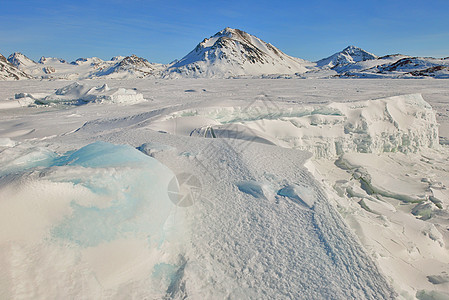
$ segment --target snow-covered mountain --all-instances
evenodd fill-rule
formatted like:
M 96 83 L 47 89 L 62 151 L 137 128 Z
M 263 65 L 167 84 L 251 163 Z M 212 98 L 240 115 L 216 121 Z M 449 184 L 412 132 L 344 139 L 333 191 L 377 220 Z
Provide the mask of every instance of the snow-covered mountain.
M 415 76 L 426 76 L 443 78 L 449 78 L 449 58 L 440 59 L 436 58 L 426 57 L 406 57 L 400 59 L 393 63 L 388 65 L 383 65 L 378 68 L 378 72 L 383 74 L 384 73 Z
M 90 77 L 96 77 L 119 78 L 137 78 L 152 77 L 159 76 L 163 69 L 165 69 L 165 65 L 161 64 L 153 63 L 148 62 L 145 58 L 138 57 L 135 55 L 124 57 L 115 57 L 109 62 L 114 62 L 116 63 L 106 68 L 100 70 L 91 74 Z
M 23 54 L 19 52 L 15 52 L 8 57 L 8 61 L 16 67 L 19 68 L 25 68 L 34 67 L 37 63 Z
M 316 66 L 324 68 L 329 68 L 333 69 L 338 67 L 342 67 L 346 65 L 369 60 L 377 59 L 377 56 L 358 47 L 352 46 L 352 45 L 347 47 L 341 51 L 336 53 L 331 56 L 318 61 Z
M 28 79 L 32 77 L 20 70 L 15 66 L 8 61 L 1 53 L 0 55 L 0 80 L 11 80 Z
M 346 65 L 342 67 L 335 68 L 336 74 L 333 76 L 344 77 L 369 78 L 409 78 L 424 77 L 445 78 L 449 78 L 449 58 L 442 59 L 429 57 L 414 57 L 398 54 L 393 55 L 389 55 L 370 60 Z
M 342 64 L 337 65 L 330 69 L 326 65 L 325 67 L 321 67 L 318 73 L 322 73 L 327 72 L 326 74 L 337 77 L 358 77 L 362 78 L 367 77 L 379 77 L 379 75 L 374 75 L 378 73 L 378 68 L 382 66 L 387 66 L 393 64 L 399 60 L 405 58 L 409 58 L 409 56 L 398 54 L 388 55 L 380 57 L 373 59 L 363 60 L 351 63 L 349 62 Z
M 35 78 L 42 79 L 78 79 L 84 76 L 90 72 L 92 68 L 96 68 L 92 65 L 95 63 L 102 62 L 102 60 L 98 58 L 92 58 L 86 59 L 82 58 L 78 59 L 74 62 L 70 63 L 63 59 L 51 57 L 41 57 L 37 63 L 23 54 L 15 52 L 8 57 L 8 61 L 14 65 L 19 69 Z
M 169 77 L 218 77 L 253 76 L 258 76 L 272 74 L 288 74 L 303 73 L 307 72 L 312 63 L 301 59 L 292 57 L 287 55 L 272 45 L 252 35 L 238 29 L 226 28 L 198 44 L 194 50 L 168 68 L 165 75 Z
M 362 49 L 354 46 L 349 46 L 340 52 L 336 53 L 329 57 L 315 62 L 319 70 L 310 71 L 305 77 L 343 77 L 366 78 L 405 78 L 424 77 L 449 78 L 449 58 L 442 59 L 429 57 L 414 57 L 398 54 L 387 55 L 380 57 Z

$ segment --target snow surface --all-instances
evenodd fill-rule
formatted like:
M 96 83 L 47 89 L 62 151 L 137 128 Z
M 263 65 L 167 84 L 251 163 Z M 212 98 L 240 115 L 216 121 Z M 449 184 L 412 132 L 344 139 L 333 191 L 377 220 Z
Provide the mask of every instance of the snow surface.
M 244 299 L 248 298 L 365 299 L 427 299 L 448 297 L 449 234 L 448 149 L 447 83 L 443 81 L 375 80 L 146 80 L 105 81 L 112 88 L 137 89 L 148 101 L 129 106 L 99 103 L 79 106 L 6 107 L 16 93 L 49 94 L 56 89 L 66 90 L 67 82 L 47 82 L 29 81 L 0 83 L 0 203 L 1 225 L 0 238 L 1 298 L 139 298 Z M 181 206 L 172 196 L 188 189 L 191 205 Z M 102 80 L 78 82 L 87 89 L 106 83 Z M 184 173 L 191 179 L 186 187 L 183 183 Z M 341 141 L 341 147 L 330 147 L 336 140 Z

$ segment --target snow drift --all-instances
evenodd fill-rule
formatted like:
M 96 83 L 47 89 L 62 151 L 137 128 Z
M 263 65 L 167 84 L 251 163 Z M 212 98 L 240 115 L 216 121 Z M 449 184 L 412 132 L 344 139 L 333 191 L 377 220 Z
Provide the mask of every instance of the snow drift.
M 15 94 L 15 98 L 21 106 L 30 105 L 55 105 L 59 104 L 72 105 L 80 105 L 90 103 L 105 103 L 128 104 L 134 104 L 145 101 L 142 94 L 138 93 L 134 90 L 119 88 L 115 88 L 113 89 L 109 88 L 107 84 L 95 87 L 89 87 L 76 82 L 56 90 L 55 92 L 49 95 L 25 93 L 21 93 Z

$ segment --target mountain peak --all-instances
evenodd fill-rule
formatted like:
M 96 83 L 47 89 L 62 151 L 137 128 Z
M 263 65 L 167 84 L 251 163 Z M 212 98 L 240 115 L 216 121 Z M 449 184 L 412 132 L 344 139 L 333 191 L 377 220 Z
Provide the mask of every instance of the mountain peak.
M 133 54 L 129 56 L 128 56 L 121 60 L 118 64 L 121 66 L 129 65 L 142 66 L 147 66 L 150 64 L 146 59 L 136 56 L 138 55 Z
M 340 52 L 353 53 L 361 52 L 366 53 L 367 53 L 373 56 L 375 56 L 374 54 L 370 53 L 359 47 L 357 47 L 353 45 L 350 45 L 348 46 Z
M 341 66 L 367 60 L 377 59 L 378 57 L 375 55 L 360 48 L 353 45 L 350 45 L 341 51 L 334 54 L 324 59 L 318 61 L 317 64 L 320 67 L 334 68 L 338 66 Z
M 54 62 L 65 63 L 63 64 L 67 63 L 64 59 L 52 57 L 46 57 L 42 56 L 38 62 L 38 63 L 43 64 L 45 64 L 50 62 Z
M 18 68 L 25 67 L 32 65 L 35 65 L 36 63 L 25 55 L 19 52 L 15 52 L 9 56 L 7 60 L 13 65 Z
M 360 51 L 360 50 L 364 51 L 364 50 L 360 48 L 353 45 L 350 45 L 348 46 L 342 50 L 342 52 L 355 51 Z
M 215 34 L 214 37 L 223 36 L 230 36 L 235 33 L 238 29 L 235 29 L 228 27 L 225 28 Z
M 9 57 L 19 57 L 26 56 L 20 52 L 16 52 L 12 53 Z
M 231 27 L 226 27 L 226 28 L 222 30 L 217 33 L 212 37 L 210 38 L 217 37 L 225 37 L 238 40 L 244 40 L 246 41 L 252 37 L 255 37 L 250 34 L 242 30 L 238 29 L 230 28 Z

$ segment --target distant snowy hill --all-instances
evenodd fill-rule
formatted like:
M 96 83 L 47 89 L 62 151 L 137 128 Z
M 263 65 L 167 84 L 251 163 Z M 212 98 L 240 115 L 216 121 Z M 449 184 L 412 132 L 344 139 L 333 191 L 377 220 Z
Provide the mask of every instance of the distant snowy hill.
M 170 77 L 221 77 L 221 78 L 250 75 L 251 76 L 256 76 L 272 74 L 287 74 L 304 73 L 308 71 L 307 67 L 313 64 L 309 62 L 298 58 L 290 57 L 272 45 L 263 41 L 256 37 L 238 29 L 226 28 L 198 44 L 195 49 L 167 69 L 165 76 Z
M 17 68 L 35 78 L 42 79 L 66 79 L 70 80 L 91 79 L 99 77 L 123 79 L 124 78 L 144 78 L 155 74 L 159 74 L 164 65 L 150 63 L 145 59 L 133 55 L 125 57 L 121 56 L 117 56 L 108 61 L 104 61 L 98 57 L 86 58 L 81 58 L 69 63 L 63 59 L 50 57 L 42 57 L 37 63 L 20 53 L 13 53 L 8 57 L 8 61 Z
M 401 74 L 413 76 L 425 76 L 445 78 L 449 78 L 449 58 L 441 59 L 434 58 L 428 57 L 406 57 L 400 59 L 393 63 L 385 66 L 381 66 L 378 68 L 378 72 L 383 74 L 386 73 L 397 74 Z
M 0 55 L 0 80 L 11 80 L 28 79 L 32 77 L 23 72 L 16 67 L 12 64 L 1 54 Z
M 98 71 L 91 74 L 90 77 L 96 77 L 119 78 L 121 79 L 126 78 L 139 78 L 160 76 L 160 73 L 165 69 L 165 65 L 161 64 L 151 63 L 145 59 L 134 55 L 123 57 L 115 57 L 112 61 L 117 61 L 115 64 L 107 68 Z
M 317 61 L 317 67 L 329 68 L 333 69 L 333 68 L 345 66 L 346 65 L 369 60 L 377 59 L 377 56 L 362 49 L 354 46 L 349 46 L 341 51 L 327 58 Z
M 63 59 L 50 57 L 41 57 L 38 62 L 33 61 L 21 53 L 13 53 L 8 57 L 8 61 L 24 72 L 38 79 L 65 79 L 74 80 L 88 77 L 88 74 L 97 69 L 104 63 L 100 58 L 82 58 L 70 63 Z
M 371 78 L 411 78 L 422 77 L 445 78 L 449 78 L 449 58 L 442 59 L 427 57 L 413 57 L 397 54 L 395 55 L 389 55 L 372 60 L 350 64 L 341 67 L 335 68 L 336 74 L 335 76 L 342 77 Z
M 329 57 L 316 62 L 319 71 L 309 72 L 305 77 L 336 77 L 373 78 L 411 78 L 422 77 L 449 78 L 449 58 L 441 59 L 429 57 L 415 57 L 399 54 L 388 55 L 380 57 L 355 46 L 349 46 L 343 50 Z

